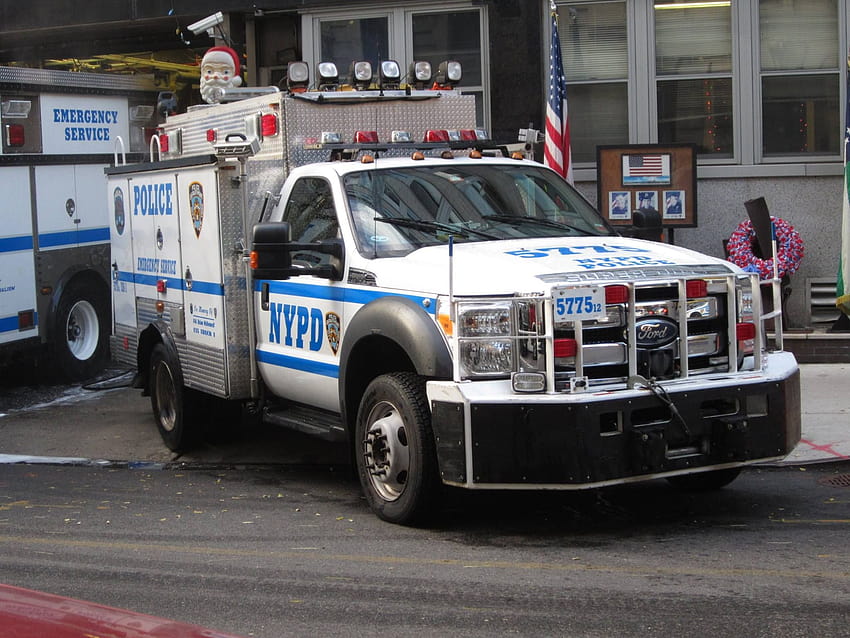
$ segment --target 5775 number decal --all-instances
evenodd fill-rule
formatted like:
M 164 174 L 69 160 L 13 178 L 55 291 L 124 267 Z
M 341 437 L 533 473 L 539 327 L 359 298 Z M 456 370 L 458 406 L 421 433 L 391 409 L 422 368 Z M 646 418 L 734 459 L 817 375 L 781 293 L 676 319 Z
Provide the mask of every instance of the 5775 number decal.
M 569 321 L 597 319 L 606 316 L 604 287 L 587 287 L 585 288 L 556 288 L 552 290 L 556 323 Z

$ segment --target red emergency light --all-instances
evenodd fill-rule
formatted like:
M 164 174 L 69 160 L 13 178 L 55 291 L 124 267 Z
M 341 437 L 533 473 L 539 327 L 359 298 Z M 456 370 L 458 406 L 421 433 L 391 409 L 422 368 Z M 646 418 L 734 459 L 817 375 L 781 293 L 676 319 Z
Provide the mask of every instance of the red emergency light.
M 23 125 L 17 124 L 6 124 L 6 143 L 8 147 L 22 147 L 25 143 L 25 130 Z
M 216 129 L 212 128 L 206 130 L 206 138 L 207 142 L 211 143 L 215 143 L 217 140 L 218 134 Z
M 354 137 L 354 142 L 356 143 L 367 144 L 378 143 L 378 136 L 377 131 L 356 131 Z
M 627 303 L 629 299 L 629 290 L 627 286 L 621 285 L 613 285 L 605 287 L 605 298 L 606 304 L 616 304 Z
M 689 299 L 705 297 L 707 294 L 707 282 L 704 280 L 688 280 L 686 283 L 686 295 Z
M 425 134 L 424 142 L 433 143 L 445 143 L 449 142 L 449 135 L 447 130 L 428 129 Z
M 736 323 L 736 339 L 739 341 L 744 341 L 754 339 L 756 335 L 756 327 L 754 323 L 750 322 Z
M 169 136 L 166 134 L 160 134 L 158 138 L 159 140 L 159 144 L 160 152 L 164 154 L 169 152 Z
M 564 358 L 577 356 L 577 341 L 574 339 L 569 339 L 565 338 L 563 339 L 554 339 L 554 356 L 557 358 Z
M 466 129 L 462 129 L 460 132 L 460 139 L 463 141 L 477 141 L 477 136 L 474 130 Z
M 167 284 L 166 280 L 161 279 L 156 282 L 156 286 L 157 292 L 161 294 L 166 292 L 167 288 Z
M 275 113 L 266 113 L 261 116 L 261 135 L 264 137 L 271 137 L 277 135 L 278 131 L 278 120 Z

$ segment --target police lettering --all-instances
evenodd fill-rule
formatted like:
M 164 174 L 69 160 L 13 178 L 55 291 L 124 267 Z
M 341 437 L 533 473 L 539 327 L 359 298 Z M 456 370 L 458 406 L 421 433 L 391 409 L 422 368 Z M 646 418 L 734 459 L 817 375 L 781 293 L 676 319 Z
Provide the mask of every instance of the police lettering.
M 133 185 L 133 215 L 173 215 L 172 198 L 172 183 L 157 183 L 159 184 L 137 185 Z
M 324 333 L 323 316 L 320 309 L 290 304 L 281 304 L 272 302 L 270 306 L 270 325 L 269 342 L 274 343 L 281 343 L 282 335 L 284 345 L 304 349 L 306 344 L 310 351 L 320 351 Z M 285 336 L 281 330 L 282 326 L 285 331 Z

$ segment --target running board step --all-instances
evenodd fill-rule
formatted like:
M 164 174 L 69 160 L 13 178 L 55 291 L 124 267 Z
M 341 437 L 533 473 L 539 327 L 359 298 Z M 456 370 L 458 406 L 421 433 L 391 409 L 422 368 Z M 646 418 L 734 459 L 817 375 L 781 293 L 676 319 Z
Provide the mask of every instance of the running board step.
M 263 422 L 284 427 L 332 441 L 346 441 L 346 434 L 339 414 L 332 412 L 299 404 L 290 404 L 283 406 L 275 406 L 275 408 L 265 408 L 263 415 Z

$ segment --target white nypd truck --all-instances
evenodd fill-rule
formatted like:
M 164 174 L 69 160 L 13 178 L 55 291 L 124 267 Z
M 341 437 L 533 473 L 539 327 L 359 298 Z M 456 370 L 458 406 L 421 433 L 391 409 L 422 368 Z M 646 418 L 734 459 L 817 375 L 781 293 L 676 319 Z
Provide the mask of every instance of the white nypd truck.
M 489 154 L 475 129 L 474 99 L 451 91 L 401 91 L 286 94 L 276 91 L 168 117 L 149 162 L 106 169 L 116 226 L 112 229 L 113 357 L 138 368 L 137 383 L 149 395 L 160 434 L 174 451 L 190 446 L 210 423 L 247 408 L 267 421 L 350 444 L 366 499 L 377 516 L 404 525 L 420 521 L 438 505 L 444 484 L 468 489 L 577 490 L 663 477 L 686 488 L 718 488 L 733 480 L 744 466 L 786 456 L 800 439 L 799 371 L 793 355 L 768 347 L 758 279 L 727 262 L 674 246 L 622 237 L 565 180 L 537 162 Z

